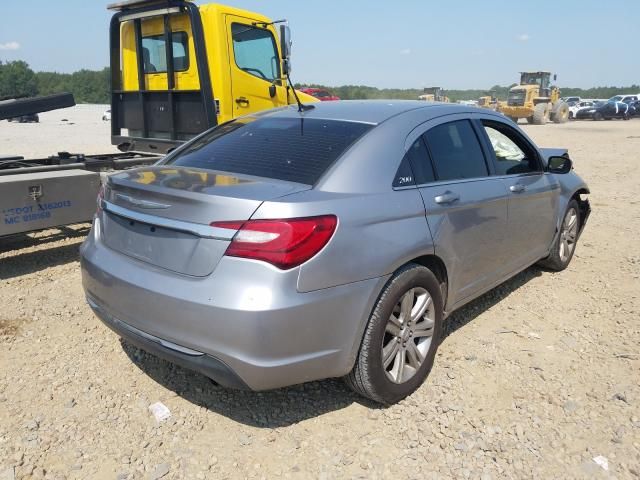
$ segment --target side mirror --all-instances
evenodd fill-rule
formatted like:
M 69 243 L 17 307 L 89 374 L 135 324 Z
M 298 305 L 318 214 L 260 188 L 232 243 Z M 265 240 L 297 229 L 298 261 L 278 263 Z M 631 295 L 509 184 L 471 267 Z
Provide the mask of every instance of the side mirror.
M 548 170 L 550 173 L 561 174 L 565 174 L 570 172 L 572 168 L 572 161 L 568 157 L 562 156 L 551 156 L 548 161 Z
M 286 60 L 290 59 L 291 55 L 291 49 L 292 45 L 291 32 L 289 25 L 280 25 L 280 42 L 282 59 Z
M 557 74 L 554 74 L 553 78 L 554 82 L 557 80 Z
M 283 72 L 286 76 L 290 73 L 291 69 L 291 59 L 290 61 L 292 45 L 291 31 L 288 25 L 280 25 L 280 40 L 281 54 L 283 62 Z

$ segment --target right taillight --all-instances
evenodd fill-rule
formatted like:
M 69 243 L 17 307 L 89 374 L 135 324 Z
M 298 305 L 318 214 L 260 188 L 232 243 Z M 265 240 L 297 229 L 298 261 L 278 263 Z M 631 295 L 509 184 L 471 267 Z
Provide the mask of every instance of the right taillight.
M 337 226 L 337 218 L 334 214 L 314 217 L 271 220 L 254 220 L 231 222 L 214 222 L 210 225 L 219 228 L 237 230 L 225 254 L 231 256 L 264 261 L 284 270 L 290 269 L 300 265 L 315 256 L 330 240 Z

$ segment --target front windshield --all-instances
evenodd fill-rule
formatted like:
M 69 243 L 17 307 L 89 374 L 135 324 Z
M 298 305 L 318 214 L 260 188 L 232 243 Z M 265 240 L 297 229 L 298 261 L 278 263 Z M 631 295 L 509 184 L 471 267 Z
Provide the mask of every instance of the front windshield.
M 624 98 L 620 95 L 619 95 L 612 97 L 607 101 L 612 102 L 618 102 L 622 100 Z
M 541 85 L 542 83 L 543 78 L 541 75 L 533 74 L 526 74 L 526 73 L 522 75 L 521 83 L 523 84 L 534 85 Z

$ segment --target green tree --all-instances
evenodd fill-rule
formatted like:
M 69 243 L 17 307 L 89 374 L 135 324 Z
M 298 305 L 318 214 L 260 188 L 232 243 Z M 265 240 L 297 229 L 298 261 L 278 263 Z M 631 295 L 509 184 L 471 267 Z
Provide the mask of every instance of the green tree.
M 35 73 L 31 70 L 26 62 L 22 61 L 14 61 L 5 63 L 0 62 L 0 98 L 13 98 L 27 96 L 35 96 L 38 92 L 37 83 Z

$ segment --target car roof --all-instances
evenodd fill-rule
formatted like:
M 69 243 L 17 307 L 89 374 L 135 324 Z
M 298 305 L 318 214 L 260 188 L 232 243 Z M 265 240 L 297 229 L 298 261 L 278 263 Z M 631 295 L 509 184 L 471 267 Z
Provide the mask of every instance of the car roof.
M 391 118 L 404 113 L 424 108 L 425 116 L 424 120 L 453 113 L 460 113 L 477 111 L 477 108 L 458 104 L 404 100 L 342 100 L 344 101 L 312 103 L 315 108 L 300 113 L 296 104 L 284 108 L 268 111 L 265 115 L 270 116 L 294 118 L 311 118 L 329 120 L 338 120 L 373 124 L 377 125 Z

